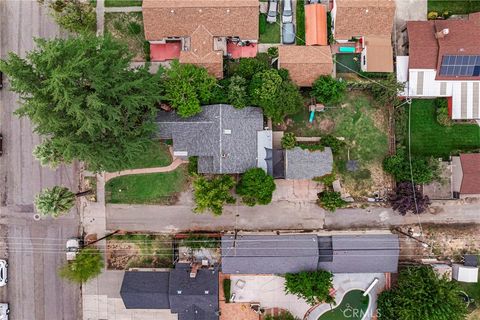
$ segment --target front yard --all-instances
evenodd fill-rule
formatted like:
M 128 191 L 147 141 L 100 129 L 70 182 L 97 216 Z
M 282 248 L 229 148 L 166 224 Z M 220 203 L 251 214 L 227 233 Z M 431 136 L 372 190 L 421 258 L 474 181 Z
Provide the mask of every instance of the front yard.
M 170 268 L 173 264 L 173 240 L 170 236 L 160 235 L 151 235 L 130 233 L 132 234 L 115 235 L 107 239 L 107 269 L 125 270 L 131 268 Z
M 107 203 L 142 204 L 172 204 L 176 202 L 178 193 L 185 190 L 188 180 L 188 175 L 185 166 L 181 166 L 173 171 L 164 173 L 156 173 L 128 175 L 114 178 L 107 182 L 105 187 Z
M 261 13 L 259 17 L 260 21 L 259 22 L 259 31 L 260 35 L 259 42 L 262 43 L 268 43 L 266 44 L 275 43 L 280 43 L 280 27 L 279 23 L 277 23 L 281 18 L 278 14 L 277 18 L 277 22 L 275 23 L 268 23 L 266 20 L 267 16 L 263 13 Z
M 346 144 L 334 157 L 335 172 L 340 176 L 342 184 L 352 196 L 357 197 L 369 196 L 374 192 L 388 186 L 388 177 L 383 173 L 382 162 L 388 151 L 387 126 L 388 122 L 386 109 L 374 106 L 372 99 L 363 92 L 349 92 L 343 102 L 338 105 L 328 108 L 322 113 L 316 113 L 314 121 L 311 125 L 308 121 L 309 113 L 306 108 L 287 121 L 286 131 L 295 133 L 297 137 L 319 136 L 330 134 L 345 140 Z M 347 160 L 356 160 L 359 168 L 355 171 L 347 171 Z
M 474 151 L 480 149 L 480 127 L 475 124 L 455 124 L 449 127 L 440 125 L 436 119 L 436 112 L 433 100 L 414 100 L 411 107 L 411 149 L 413 155 L 448 159 L 450 155 L 462 152 Z
M 127 43 L 130 51 L 134 56 L 133 61 L 149 61 L 150 57 L 149 43 L 145 40 L 143 22 L 143 17 L 141 12 L 117 13 L 106 12 L 105 15 L 105 31 L 111 34 L 114 38 L 122 40 Z

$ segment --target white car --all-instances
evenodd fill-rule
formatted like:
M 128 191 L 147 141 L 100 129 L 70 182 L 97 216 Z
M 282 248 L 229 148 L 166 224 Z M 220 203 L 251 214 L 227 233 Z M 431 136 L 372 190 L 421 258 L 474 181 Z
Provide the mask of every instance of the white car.
M 9 304 L 7 303 L 0 303 L 0 320 L 8 320 L 9 316 L 9 312 L 10 312 L 9 308 Z
M 268 8 L 267 18 L 267 22 L 271 23 L 275 23 L 276 21 L 277 16 L 278 4 L 277 0 L 270 0 Z
M 283 0 L 282 17 L 282 22 L 285 23 L 289 23 L 293 22 L 293 15 L 292 4 L 292 0 Z
M 7 270 L 8 264 L 6 260 L 0 259 L 0 287 L 3 286 L 5 286 L 7 283 Z

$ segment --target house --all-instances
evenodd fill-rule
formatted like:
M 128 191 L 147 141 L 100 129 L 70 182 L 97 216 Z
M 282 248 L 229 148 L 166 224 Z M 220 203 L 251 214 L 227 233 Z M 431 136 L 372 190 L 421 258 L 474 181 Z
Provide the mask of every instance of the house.
M 174 156 L 182 158 L 193 156 L 198 156 L 198 171 L 202 173 L 223 174 L 242 173 L 250 168 L 257 167 L 258 152 L 265 149 L 257 142 L 268 141 L 267 139 L 257 141 L 258 133 L 263 131 L 263 114 L 261 108 L 251 107 L 237 109 L 230 105 L 203 105 L 201 113 L 189 118 L 182 118 L 174 112 L 159 112 L 157 117 L 158 135 L 160 139 L 172 139 Z M 270 144 L 266 146 L 271 148 L 271 137 Z
M 145 39 L 150 42 L 151 61 L 165 61 L 177 59 L 182 63 L 189 63 L 205 67 L 210 73 L 218 78 L 223 78 L 223 57 L 230 55 L 235 58 L 256 56 L 259 27 L 259 0 L 253 0 L 152 0 L 144 0 L 142 6 L 145 35 Z
M 480 153 L 473 153 L 471 154 L 462 154 L 452 157 L 452 187 L 454 198 L 480 197 Z
M 408 21 L 406 25 L 406 44 L 408 51 L 408 58 L 403 58 L 402 63 L 397 64 L 398 73 L 407 74 L 406 92 L 404 94 L 410 97 L 426 98 L 443 97 L 449 98 L 449 113 L 453 120 L 480 119 L 480 33 L 480 14 L 470 14 L 468 20 L 441 20 L 419 21 Z
M 177 263 L 174 269 L 167 271 L 126 271 L 123 280 L 120 292 L 120 295 L 127 309 L 169 309 L 174 314 L 178 314 L 178 320 L 189 320 L 193 319 L 210 320 L 219 320 L 219 303 L 218 296 L 219 290 L 218 271 L 218 267 L 196 269 L 185 263 Z
M 395 13 L 395 0 L 334 0 L 331 12 L 332 22 L 332 32 L 336 41 L 340 47 L 345 46 L 351 46 L 356 54 L 361 54 L 361 59 L 360 66 L 362 71 L 369 72 L 393 72 L 393 54 L 391 37 Z M 337 54 L 345 55 L 348 53 L 341 53 L 337 52 Z
M 226 274 L 274 274 L 297 273 L 301 271 L 327 270 L 333 273 L 375 273 L 398 272 L 399 244 L 398 236 L 393 234 L 363 235 L 343 235 L 321 236 L 310 234 L 293 234 L 289 235 L 226 235 L 222 237 L 222 272 Z
M 305 5 L 305 43 L 308 47 L 312 45 L 327 46 L 328 45 L 327 32 L 327 10 L 325 5 L 316 3 L 312 4 Z
M 321 75 L 332 75 L 333 71 L 333 61 L 331 51 L 329 46 L 279 46 L 278 51 L 279 52 L 278 63 L 279 68 L 287 69 L 293 82 L 302 87 L 311 87 L 314 81 Z

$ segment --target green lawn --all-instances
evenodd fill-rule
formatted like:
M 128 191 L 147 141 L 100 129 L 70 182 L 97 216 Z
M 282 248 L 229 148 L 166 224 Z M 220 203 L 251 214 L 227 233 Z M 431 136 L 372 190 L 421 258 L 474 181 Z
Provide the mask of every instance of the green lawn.
M 359 320 L 363 318 L 368 307 L 369 300 L 369 296 L 363 297 L 363 291 L 359 290 L 351 290 L 345 294 L 340 304 L 336 306 L 333 310 L 329 310 L 318 318 L 318 320 L 342 320 L 346 319 Z
M 260 40 L 259 38 L 260 43 L 280 43 L 280 26 L 278 22 L 281 17 L 277 15 L 277 22 L 275 23 L 268 23 L 266 20 L 266 14 L 261 13 L 259 17 L 260 21 L 259 20 L 260 26 Z
M 142 204 L 170 204 L 174 202 L 177 193 L 183 190 L 188 179 L 185 167 L 180 167 L 173 171 L 165 173 L 157 173 L 121 176 L 108 181 L 105 187 L 106 191 L 106 202 L 111 203 Z
M 451 14 L 466 14 L 480 11 L 480 0 L 428 0 L 428 12 L 433 11 L 440 13 L 447 11 Z
M 441 126 L 436 120 L 434 100 L 414 100 L 412 104 L 411 115 L 411 146 L 412 154 L 420 156 L 428 156 L 447 158 L 452 154 L 458 154 L 459 152 L 472 151 L 480 148 L 480 127 L 475 124 L 455 124 L 449 127 Z
M 167 145 L 165 143 L 158 141 L 152 141 L 151 145 L 147 149 L 144 153 L 137 157 L 130 167 L 126 168 L 127 169 L 150 168 L 167 166 L 172 163 L 172 159 Z
M 105 0 L 105 7 L 123 7 L 138 6 L 142 6 L 142 1 L 144 0 Z
M 107 12 L 105 15 L 105 31 L 111 34 L 114 38 L 122 40 L 127 44 L 130 51 L 134 56 L 134 61 L 150 61 L 150 48 L 148 43 L 145 39 L 143 23 L 143 16 L 141 12 L 117 13 Z
M 296 8 L 296 33 L 297 37 L 296 42 L 297 45 L 305 45 L 305 5 L 304 1 L 297 1 Z

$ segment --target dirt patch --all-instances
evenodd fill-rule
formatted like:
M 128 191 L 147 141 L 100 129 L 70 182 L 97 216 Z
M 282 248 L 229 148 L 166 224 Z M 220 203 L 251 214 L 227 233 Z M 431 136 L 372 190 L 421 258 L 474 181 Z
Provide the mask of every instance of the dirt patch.
M 327 133 L 331 133 L 333 130 L 335 126 L 335 124 L 333 120 L 329 119 L 323 119 L 318 123 L 318 127 L 322 132 Z
M 107 269 L 124 270 L 131 268 L 164 268 L 171 267 L 173 263 L 173 241 L 169 236 L 159 235 L 129 234 L 124 235 L 117 235 L 107 239 Z

